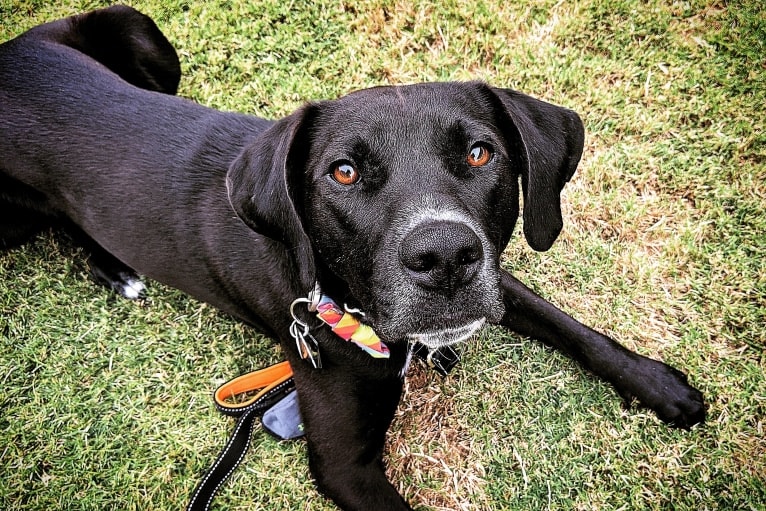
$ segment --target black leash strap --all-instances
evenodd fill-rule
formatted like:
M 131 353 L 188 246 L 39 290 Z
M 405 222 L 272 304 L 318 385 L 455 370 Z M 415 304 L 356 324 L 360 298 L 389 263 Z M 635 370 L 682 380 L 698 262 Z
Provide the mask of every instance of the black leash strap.
M 214 398 L 218 410 L 227 415 L 239 417 L 238 421 L 227 443 L 212 466 L 205 475 L 195 490 L 185 511 L 208 511 L 214 497 L 221 486 L 241 462 L 249 448 L 253 430 L 257 419 L 263 415 L 267 410 L 286 397 L 295 387 L 292 377 L 286 373 L 284 368 L 280 368 L 280 374 L 277 380 L 259 385 L 258 374 L 274 370 L 278 366 L 273 366 L 262 371 L 245 375 L 250 377 L 257 376 L 254 381 L 258 388 L 264 389 L 243 406 L 224 404 L 220 396 L 232 382 L 227 383 L 216 391 Z
M 218 490 L 240 463 L 248 450 L 252 433 L 258 414 L 251 411 L 244 414 L 240 417 L 234 430 L 228 442 L 212 466 L 195 490 L 190 502 L 186 509 L 188 511 L 208 511 L 214 497 Z
M 238 417 L 238 421 L 227 443 L 212 466 L 207 472 L 195 490 L 185 511 L 208 511 L 214 497 L 222 485 L 242 461 L 249 448 L 254 427 L 257 419 L 288 396 L 295 388 L 291 368 L 286 361 L 264 369 L 243 375 L 220 386 L 215 392 L 213 397 L 217 409 L 223 414 Z M 444 377 L 460 360 L 460 355 L 448 346 L 433 350 L 418 344 L 414 349 L 414 355 L 426 361 L 428 365 Z M 232 404 L 229 400 L 248 395 L 257 391 L 256 395 L 240 403 Z M 291 438 L 285 435 L 280 438 Z

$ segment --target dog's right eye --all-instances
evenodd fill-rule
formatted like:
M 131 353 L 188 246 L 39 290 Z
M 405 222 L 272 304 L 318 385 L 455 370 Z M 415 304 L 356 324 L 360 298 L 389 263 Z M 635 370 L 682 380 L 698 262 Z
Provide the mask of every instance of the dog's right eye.
M 350 163 L 342 162 L 335 165 L 332 172 L 333 179 L 340 184 L 348 186 L 354 184 L 359 180 L 360 176 L 359 172 Z
M 472 147 L 466 157 L 466 161 L 468 165 L 474 168 L 484 166 L 492 159 L 493 153 L 490 147 L 480 142 Z

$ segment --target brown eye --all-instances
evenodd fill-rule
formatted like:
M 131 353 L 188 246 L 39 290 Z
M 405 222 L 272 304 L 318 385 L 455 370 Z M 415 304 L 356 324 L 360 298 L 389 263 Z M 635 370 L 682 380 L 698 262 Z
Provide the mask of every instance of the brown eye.
M 492 157 L 492 152 L 490 148 L 483 144 L 475 144 L 470 150 L 466 158 L 468 165 L 472 167 L 480 167 L 486 165 Z
M 334 168 L 332 174 L 334 180 L 343 185 L 351 185 L 355 183 L 359 180 L 360 176 L 357 170 L 349 163 L 339 163 Z

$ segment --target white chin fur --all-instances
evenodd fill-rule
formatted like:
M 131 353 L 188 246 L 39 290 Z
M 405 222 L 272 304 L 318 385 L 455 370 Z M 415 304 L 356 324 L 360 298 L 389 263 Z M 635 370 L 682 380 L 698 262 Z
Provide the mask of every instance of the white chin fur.
M 413 342 L 418 342 L 433 350 L 446 346 L 462 342 L 468 339 L 484 325 L 486 318 L 482 318 L 460 327 L 450 328 L 438 331 L 410 334 L 408 336 L 409 340 Z

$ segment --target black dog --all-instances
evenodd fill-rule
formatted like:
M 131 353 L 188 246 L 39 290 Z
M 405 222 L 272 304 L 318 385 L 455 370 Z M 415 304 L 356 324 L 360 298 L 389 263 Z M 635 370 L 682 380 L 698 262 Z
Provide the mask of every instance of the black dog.
M 576 113 L 515 92 L 476 83 L 445 83 L 368 89 L 331 101 L 311 103 L 278 122 L 212 110 L 174 96 L 180 75 L 176 53 L 150 19 L 127 7 L 114 7 L 40 26 L 0 46 L 0 236 L 4 246 L 16 245 L 43 227 L 55 224 L 71 229 L 90 252 L 93 275 L 130 298 L 141 292 L 137 273 L 169 284 L 236 316 L 279 339 L 294 371 L 308 442 L 311 470 L 321 491 L 346 510 L 387 510 L 410 509 L 383 474 L 383 440 L 397 406 L 413 340 L 432 348 L 466 339 L 485 322 L 497 323 L 562 350 L 611 383 L 625 399 L 637 398 L 672 426 L 687 428 L 704 420 L 703 398 L 677 370 L 629 351 L 556 309 L 499 267 L 498 257 L 511 236 L 519 211 L 519 177 L 524 200 L 524 236 L 535 250 L 548 250 L 562 227 L 559 193 L 575 171 L 583 146 L 583 127 Z M 292 301 L 308 295 L 318 282 L 323 294 L 360 311 L 386 344 L 374 357 L 311 320 L 305 309 L 296 313 L 311 325 L 323 366 L 315 369 L 290 334 Z

